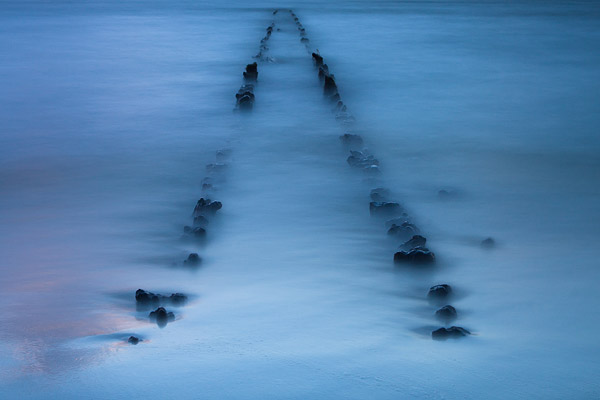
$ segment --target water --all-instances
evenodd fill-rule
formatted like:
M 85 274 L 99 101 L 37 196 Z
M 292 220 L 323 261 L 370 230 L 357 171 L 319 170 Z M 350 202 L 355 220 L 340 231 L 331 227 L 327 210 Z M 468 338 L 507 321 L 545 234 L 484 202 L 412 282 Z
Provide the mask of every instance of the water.
M 337 79 L 343 99 L 354 114 L 369 149 L 381 159 L 384 180 L 422 228 L 439 260 L 433 272 L 415 274 L 391 264 L 394 243 L 368 214 L 368 184 L 347 165 L 338 138 L 342 131 L 323 102 L 316 73 L 291 21 L 281 14 L 269 46 L 276 63 L 260 64 L 255 111 L 247 118 L 231 113 L 243 66 L 251 60 L 278 4 L 230 3 L 227 8 L 205 2 L 151 2 L 113 3 L 3 2 L 0 6 L 1 29 L 0 102 L 0 199 L 3 312 L 0 318 L 0 398 L 126 398 L 146 396 L 193 398 L 599 398 L 596 332 L 598 328 L 597 262 L 599 175 L 600 15 L 597 3 L 557 3 L 335 2 L 292 5 Z M 202 247 L 181 238 L 215 150 L 226 147 L 234 152 L 217 196 L 225 205 Z M 461 341 L 435 342 L 427 334 L 440 323 L 432 318 L 433 307 L 423 299 L 429 285 L 448 282 L 456 288 L 457 322 L 475 334 Z M 184 308 L 176 308 L 177 320 L 161 330 L 136 309 L 132 296 L 137 287 L 159 292 L 186 292 L 193 298 Z M 181 262 L 194 250 L 205 259 L 200 269 L 186 268 Z M 491 251 L 481 250 L 479 242 L 490 235 L 499 245 Z M 145 340 L 135 347 L 123 341 L 132 333 Z M 445 201 L 437 196 L 440 188 L 455 194 Z

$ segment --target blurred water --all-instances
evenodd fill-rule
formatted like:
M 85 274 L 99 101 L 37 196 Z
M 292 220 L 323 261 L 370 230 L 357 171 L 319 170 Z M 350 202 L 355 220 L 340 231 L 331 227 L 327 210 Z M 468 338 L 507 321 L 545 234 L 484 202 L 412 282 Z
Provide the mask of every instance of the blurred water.
M 231 113 L 243 66 L 251 60 L 278 4 L 229 3 L 227 7 L 201 2 L 3 2 L 0 6 L 0 87 L 0 199 L 3 311 L 0 321 L 0 398 L 127 398 L 145 395 L 190 398 L 599 398 L 596 331 L 598 327 L 597 262 L 599 179 L 600 15 L 597 3 L 344 2 L 304 3 L 294 6 L 314 46 L 324 55 L 370 149 L 380 158 L 386 183 L 410 210 L 440 260 L 430 273 L 414 274 L 391 265 L 394 244 L 368 215 L 368 184 L 347 166 L 338 138 L 342 131 L 323 102 L 317 76 L 290 20 L 281 15 L 269 45 L 275 63 L 260 64 L 255 111 L 247 119 Z M 215 149 L 233 148 L 231 164 L 217 195 L 225 204 L 204 248 L 180 239 Z M 456 287 L 460 324 L 476 333 L 464 341 L 431 342 L 427 332 L 438 324 L 424 296 L 429 286 L 445 281 Z M 139 287 L 154 291 L 190 293 L 192 302 L 176 311 L 179 319 L 161 330 L 134 308 L 133 293 Z M 206 259 L 199 269 L 189 270 L 180 263 L 193 250 Z M 499 248 L 484 252 L 477 244 L 487 236 L 495 237 Z M 137 346 L 125 345 L 130 333 L 145 339 Z M 444 202 L 436 194 L 441 188 L 457 194 Z

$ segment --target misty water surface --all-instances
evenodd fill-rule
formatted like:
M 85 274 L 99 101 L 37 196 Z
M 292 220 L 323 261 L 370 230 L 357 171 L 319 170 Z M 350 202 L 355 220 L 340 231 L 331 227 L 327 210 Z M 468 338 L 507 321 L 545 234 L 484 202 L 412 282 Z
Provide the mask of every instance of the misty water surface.
M 0 399 L 173 397 L 219 399 L 566 398 L 590 399 L 600 397 L 598 264 L 600 148 L 600 11 L 596 2 L 335 2 L 273 3 L 165 1 L 86 2 L 0 2 L 0 229 L 2 313 L 0 317 Z M 260 63 L 255 109 L 248 117 L 232 113 L 244 66 L 253 59 L 275 7 L 293 7 L 332 71 L 368 148 L 381 160 L 382 179 L 423 230 L 438 258 L 436 268 L 422 273 L 392 265 L 395 242 L 387 237 L 382 222 L 369 217 L 369 182 L 345 163 L 346 154 L 337 137 L 343 133 L 326 104 L 312 63 L 288 15 L 275 16 L 277 29 L 269 43 L 273 63 Z M 224 205 L 204 247 L 181 238 L 200 193 L 206 166 L 221 147 L 233 149 L 228 169 L 215 194 Z M 424 295 L 436 283 L 453 284 L 459 324 L 474 333 L 462 341 L 432 342 L 429 332 L 439 326 Z M 185 307 L 174 308 L 178 319 L 161 330 L 136 308 L 133 293 L 139 288 L 165 293 L 184 292 L 192 298 Z M 199 268 L 187 268 L 182 262 L 193 251 L 205 259 Z M 479 247 L 480 240 L 492 236 L 498 245 L 490 252 Z M 135 347 L 125 341 L 133 333 L 144 340 Z M 442 188 L 453 194 L 445 200 L 437 195 Z

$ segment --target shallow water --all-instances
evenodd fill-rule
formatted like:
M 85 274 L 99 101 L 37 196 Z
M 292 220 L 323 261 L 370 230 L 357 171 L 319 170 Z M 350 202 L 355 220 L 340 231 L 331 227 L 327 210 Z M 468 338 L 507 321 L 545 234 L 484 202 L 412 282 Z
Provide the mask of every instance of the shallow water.
M 383 182 L 393 190 L 425 234 L 439 261 L 434 269 L 420 273 L 392 265 L 395 243 L 386 236 L 382 222 L 368 217 L 369 183 L 347 165 L 338 137 L 343 132 L 323 102 L 315 70 L 289 17 L 280 13 L 269 46 L 274 63 L 260 63 L 255 110 L 248 117 L 231 113 L 244 66 L 256 52 L 277 4 L 232 3 L 226 8 L 207 3 L 122 2 L 0 4 L 0 49 L 6 61 L 0 64 L 0 182 L 1 290 L 4 302 L 0 325 L 0 398 L 127 398 L 145 396 L 196 398 L 600 398 L 597 331 L 599 326 L 598 265 L 600 145 L 596 132 L 600 118 L 600 12 L 596 3 L 538 3 L 355 2 L 305 3 L 294 6 L 312 42 L 325 58 L 369 148 L 382 162 Z M 229 167 L 215 194 L 224 205 L 203 247 L 181 238 L 200 193 L 206 166 L 220 147 L 233 149 Z M 428 288 L 435 283 L 452 283 L 461 324 L 475 334 L 460 341 L 434 342 L 428 333 L 441 324 L 431 316 L 435 308 L 424 299 Z M 188 292 L 192 301 L 175 311 L 178 319 L 161 330 L 136 309 L 133 295 L 137 287 L 157 292 Z M 182 264 L 190 252 L 199 252 L 204 260 L 198 269 Z M 479 242 L 490 235 L 499 245 L 490 251 L 481 250 Z M 144 340 L 135 347 L 124 342 L 133 333 Z M 443 188 L 454 194 L 444 201 L 437 194 Z

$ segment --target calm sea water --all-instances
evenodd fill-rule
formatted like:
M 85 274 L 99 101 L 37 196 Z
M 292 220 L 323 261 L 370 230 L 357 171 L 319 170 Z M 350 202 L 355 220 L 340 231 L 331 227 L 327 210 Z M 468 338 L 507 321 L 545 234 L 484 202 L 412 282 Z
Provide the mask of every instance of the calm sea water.
M 437 268 L 421 274 L 394 267 L 391 261 L 394 246 L 381 223 L 368 217 L 368 183 L 347 166 L 338 138 L 342 131 L 323 102 L 315 70 L 288 16 L 281 14 L 269 46 L 274 62 L 260 64 L 254 114 L 244 118 L 232 112 L 244 65 L 252 60 L 276 3 L 162 1 L 92 2 L 0 2 L 0 287 L 3 303 L 0 319 L 0 399 L 132 398 L 144 396 L 217 399 L 396 398 L 582 398 L 598 398 L 600 308 L 598 259 L 600 178 L 600 8 L 596 2 L 309 2 L 292 4 L 312 42 L 325 58 L 370 150 L 381 159 L 384 182 L 409 210 L 439 258 Z M 200 194 L 206 166 L 220 147 L 233 149 L 230 165 L 216 195 L 225 204 L 203 247 L 182 239 L 182 231 Z M 439 325 L 424 297 L 430 285 L 452 283 L 460 324 L 475 334 L 461 341 L 434 342 L 428 332 Z M 175 311 L 178 319 L 161 330 L 134 307 L 135 289 L 189 293 L 191 302 Z M 193 251 L 205 258 L 201 268 L 191 269 L 181 263 Z M 498 244 L 491 252 L 480 249 L 479 242 L 490 235 Z M 133 333 L 144 340 L 135 347 L 124 342 Z M 442 188 L 454 194 L 444 201 L 437 194 Z

